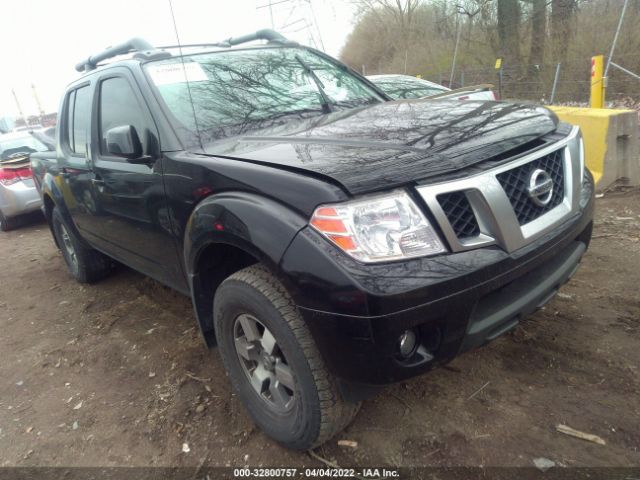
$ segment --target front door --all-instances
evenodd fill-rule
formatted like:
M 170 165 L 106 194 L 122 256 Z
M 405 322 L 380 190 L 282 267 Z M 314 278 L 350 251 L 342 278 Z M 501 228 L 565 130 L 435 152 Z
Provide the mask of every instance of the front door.
M 171 286 L 180 288 L 184 282 L 182 269 L 172 231 L 172 223 L 167 209 L 162 177 L 162 161 L 157 132 L 151 116 L 134 80 L 125 69 L 112 69 L 99 79 L 96 87 L 97 95 L 97 116 L 92 133 L 94 139 L 90 156 L 94 177 L 91 181 L 95 198 L 95 210 L 90 227 L 105 252 L 131 266 Z M 107 151 L 106 135 L 110 129 L 128 125 L 134 126 L 142 144 L 145 163 L 134 163 Z

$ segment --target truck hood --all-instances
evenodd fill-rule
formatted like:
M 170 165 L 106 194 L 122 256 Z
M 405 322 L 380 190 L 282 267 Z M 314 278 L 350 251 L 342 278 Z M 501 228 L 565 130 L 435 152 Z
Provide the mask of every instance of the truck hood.
M 530 105 L 497 102 L 437 100 L 414 100 L 382 103 L 367 107 L 341 111 L 253 131 L 250 135 L 234 137 L 206 145 L 204 154 L 255 162 L 327 177 L 340 184 L 353 195 L 393 187 L 455 171 L 484 161 L 513 149 L 555 130 L 558 123 L 557 117 L 547 109 Z

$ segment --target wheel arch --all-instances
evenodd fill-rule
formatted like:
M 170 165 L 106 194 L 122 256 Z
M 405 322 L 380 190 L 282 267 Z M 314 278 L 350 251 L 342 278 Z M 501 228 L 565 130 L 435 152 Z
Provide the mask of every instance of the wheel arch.
M 43 202 L 44 214 L 50 230 L 56 244 L 59 247 L 58 243 L 53 230 L 52 219 L 53 210 L 56 206 L 62 215 L 71 227 L 75 229 L 75 225 L 72 220 L 65 201 L 64 190 L 64 184 L 61 177 L 50 172 L 46 172 L 43 177 L 41 184 L 41 191 Z
M 56 205 L 50 193 L 46 192 L 42 194 L 43 200 L 43 212 L 50 231 L 57 247 L 60 248 L 58 241 L 54 233 L 52 219 L 53 211 Z
M 184 238 L 184 258 L 191 296 L 201 336 L 209 348 L 216 345 L 213 323 L 213 302 L 216 289 L 227 277 L 244 268 L 260 262 L 275 275 L 281 277 L 279 264 L 286 250 L 298 231 L 306 225 L 306 219 L 280 203 L 256 194 L 241 192 L 210 195 L 197 205 L 187 223 Z

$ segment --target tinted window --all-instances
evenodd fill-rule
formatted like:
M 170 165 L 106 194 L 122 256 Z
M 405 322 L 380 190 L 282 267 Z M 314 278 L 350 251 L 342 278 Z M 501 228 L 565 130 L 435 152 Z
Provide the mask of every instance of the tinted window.
M 86 146 L 89 140 L 88 130 L 91 107 L 91 99 L 89 86 L 76 89 L 73 122 L 73 151 L 78 154 L 86 154 Z
M 289 122 L 296 118 L 306 118 L 323 114 L 322 97 L 317 85 L 321 85 L 333 110 L 355 107 L 378 102 L 383 100 L 376 92 L 345 68 L 308 50 L 297 48 L 264 48 L 240 51 L 199 54 L 185 57 L 184 68 L 180 57 L 151 63 L 146 66 L 149 76 L 158 89 L 165 103 L 176 121 L 178 131 L 199 135 L 203 143 Z
M 114 127 L 129 125 L 133 125 L 139 136 L 143 146 L 146 144 L 146 132 L 144 116 L 130 83 L 126 79 L 119 77 L 115 77 L 102 81 L 100 89 L 100 117 L 101 153 L 106 154 L 106 132 L 110 129 Z

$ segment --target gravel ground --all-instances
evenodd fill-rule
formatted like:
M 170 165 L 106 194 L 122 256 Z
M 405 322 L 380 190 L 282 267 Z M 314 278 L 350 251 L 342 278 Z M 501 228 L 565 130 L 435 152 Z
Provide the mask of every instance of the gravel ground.
M 190 300 L 125 267 L 97 285 L 81 286 L 70 278 L 45 224 L 39 222 L 0 236 L 2 256 L 0 299 L 0 466 L 193 466 L 200 465 L 305 466 L 322 464 L 305 453 L 290 452 L 274 443 L 254 427 L 230 389 L 217 352 L 206 350 L 198 337 Z M 611 193 L 598 201 L 594 240 L 579 272 L 553 301 L 511 333 L 483 348 L 461 356 L 448 365 L 422 377 L 388 388 L 380 395 L 366 402 L 352 425 L 315 453 L 342 466 L 398 466 L 421 465 L 450 466 L 530 466 L 540 456 L 565 466 L 640 466 L 640 294 L 640 192 Z M 557 423 L 603 438 L 605 446 L 558 433 Z M 338 446 L 340 438 L 357 441 L 357 448 Z

